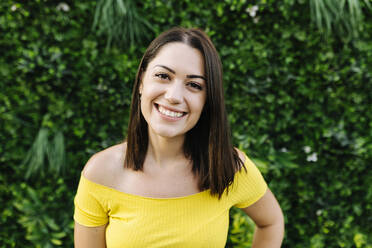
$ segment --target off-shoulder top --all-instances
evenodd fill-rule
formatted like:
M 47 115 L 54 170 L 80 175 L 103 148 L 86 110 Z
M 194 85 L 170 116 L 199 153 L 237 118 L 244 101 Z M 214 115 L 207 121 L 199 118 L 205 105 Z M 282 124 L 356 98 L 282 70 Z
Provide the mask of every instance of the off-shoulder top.
M 226 243 L 229 223 L 229 209 L 233 206 L 244 208 L 254 203 L 264 195 L 267 189 L 267 185 L 258 169 L 249 158 L 245 156 L 245 165 L 247 172 L 243 169 L 235 174 L 234 181 L 229 189 L 228 194 L 224 193 L 220 200 L 216 197 L 211 195 L 209 190 L 186 196 L 171 198 L 153 198 L 130 194 L 99 184 L 89 180 L 81 174 L 79 185 L 74 200 L 75 207 L 74 220 L 80 224 L 89 227 L 93 227 L 108 224 L 106 228 L 106 248 L 127 247 L 168 247 L 177 248 L 190 247 L 194 248 L 203 247 L 224 247 Z

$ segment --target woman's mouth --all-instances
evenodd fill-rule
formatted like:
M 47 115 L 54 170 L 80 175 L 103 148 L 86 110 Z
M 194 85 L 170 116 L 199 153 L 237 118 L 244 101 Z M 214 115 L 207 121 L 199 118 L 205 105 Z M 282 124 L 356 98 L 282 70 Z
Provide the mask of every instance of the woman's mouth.
M 167 108 L 155 103 L 155 106 L 156 108 L 161 114 L 171 118 L 180 118 L 187 114 L 186 112 L 178 111 L 171 110 Z

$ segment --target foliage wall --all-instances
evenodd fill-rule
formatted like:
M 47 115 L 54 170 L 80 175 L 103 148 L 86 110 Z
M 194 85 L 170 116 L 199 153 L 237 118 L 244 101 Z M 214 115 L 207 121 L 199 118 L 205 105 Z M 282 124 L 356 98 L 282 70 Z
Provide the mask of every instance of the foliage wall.
M 46 0 L 22 1 L 3 0 L 0 6 L 0 247 L 73 247 L 73 200 L 81 170 L 89 157 L 96 152 L 121 141 L 126 133 L 131 90 L 139 60 L 150 40 L 162 31 L 174 26 L 201 27 L 211 36 L 223 61 L 226 98 L 235 146 L 243 150 L 256 162 L 281 205 L 286 218 L 286 236 L 282 247 L 372 247 L 372 173 L 369 167 L 372 161 L 372 89 L 371 74 L 372 54 L 371 31 L 372 25 L 371 11 L 361 2 L 365 18 L 358 37 L 347 38 L 342 34 L 325 36 L 311 21 L 309 2 L 297 0 L 217 1 L 128 1 L 137 18 L 127 17 L 135 31 L 127 31 L 127 37 L 110 41 L 99 19 L 92 31 L 97 1 L 88 0 L 59 2 Z M 251 241 L 253 225 L 240 211 L 234 208 L 231 212 L 228 247 L 248 247 Z

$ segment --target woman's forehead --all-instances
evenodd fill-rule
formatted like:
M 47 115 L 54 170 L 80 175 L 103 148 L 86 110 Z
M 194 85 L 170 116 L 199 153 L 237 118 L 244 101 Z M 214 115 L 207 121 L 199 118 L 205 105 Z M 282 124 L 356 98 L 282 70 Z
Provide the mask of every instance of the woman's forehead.
M 173 42 L 165 45 L 160 49 L 156 56 L 152 59 L 148 66 L 149 69 L 152 70 L 160 66 L 165 66 L 177 72 L 178 71 L 183 72 L 187 74 L 193 74 L 204 75 L 204 59 L 201 53 L 197 48 L 193 48 L 186 44 L 181 42 Z

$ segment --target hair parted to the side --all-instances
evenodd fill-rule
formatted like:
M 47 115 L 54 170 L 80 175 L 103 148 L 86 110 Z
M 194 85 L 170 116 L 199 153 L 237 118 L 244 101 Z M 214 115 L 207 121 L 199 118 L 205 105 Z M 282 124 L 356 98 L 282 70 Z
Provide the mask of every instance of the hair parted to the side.
M 133 89 L 127 140 L 127 147 L 124 166 L 136 170 L 142 170 L 149 142 L 148 137 L 148 126 L 141 112 L 140 105 L 140 94 L 139 89 L 141 82 L 141 78 L 151 60 L 155 57 L 161 48 L 165 45 L 171 42 L 181 42 L 199 50 L 204 58 L 204 65 L 206 81 L 206 102 L 199 120 L 195 126 L 186 134 L 184 146 L 184 150 L 185 156 L 193 162 L 192 172 L 198 177 L 198 185 L 200 190 L 210 189 L 211 195 L 216 195 L 220 198 L 225 190 L 227 190 L 232 183 L 236 172 L 241 169 L 244 165 L 231 142 L 230 132 L 224 100 L 223 90 L 222 65 L 218 54 L 211 40 L 202 30 L 193 28 L 187 29 L 185 28 L 175 27 L 161 34 L 151 42 L 144 55 L 139 65 Z

